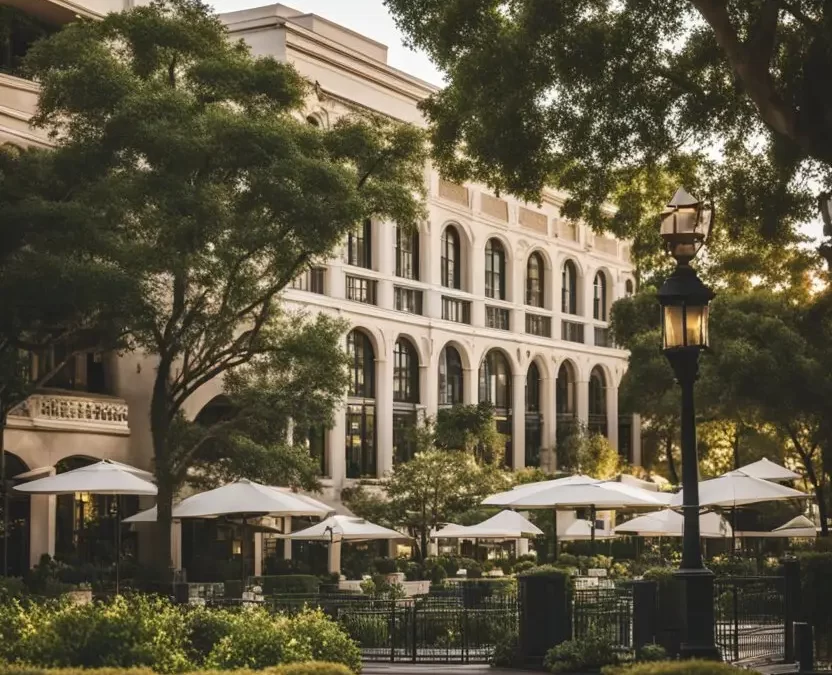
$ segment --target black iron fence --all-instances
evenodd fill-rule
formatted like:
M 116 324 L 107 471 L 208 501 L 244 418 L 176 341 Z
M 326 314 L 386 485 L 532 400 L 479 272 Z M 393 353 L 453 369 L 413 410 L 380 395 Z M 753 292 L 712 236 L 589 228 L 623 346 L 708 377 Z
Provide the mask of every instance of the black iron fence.
M 767 576 L 763 577 L 720 577 L 715 580 L 715 635 L 717 645 L 726 661 L 734 662 L 761 659 L 776 661 L 785 659 L 786 643 L 786 610 L 783 576 Z
M 621 649 L 630 649 L 633 644 L 633 592 L 629 585 L 620 584 L 615 586 L 577 589 L 572 590 L 572 633 L 574 639 L 596 636 Z
M 281 595 L 268 597 L 261 604 L 271 611 L 294 614 L 307 608 L 318 608 L 339 623 L 360 646 L 363 658 L 368 661 L 486 663 L 499 639 L 517 632 L 518 613 L 516 596 L 508 595 L 481 597 L 474 603 L 470 595 L 429 596 L 401 599 L 376 598 L 362 595 L 333 594 L 329 595 Z M 238 600 L 235 604 L 247 604 Z

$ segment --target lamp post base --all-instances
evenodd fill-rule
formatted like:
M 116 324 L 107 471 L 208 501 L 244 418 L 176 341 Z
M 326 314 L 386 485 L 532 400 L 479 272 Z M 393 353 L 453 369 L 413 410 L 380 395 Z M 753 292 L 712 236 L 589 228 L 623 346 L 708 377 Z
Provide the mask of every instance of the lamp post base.
M 688 659 L 721 660 L 721 655 L 715 644 L 714 579 L 714 574 L 705 567 L 693 569 L 680 569 L 673 575 L 683 586 L 682 594 L 685 620 L 684 638 L 680 647 L 680 657 Z

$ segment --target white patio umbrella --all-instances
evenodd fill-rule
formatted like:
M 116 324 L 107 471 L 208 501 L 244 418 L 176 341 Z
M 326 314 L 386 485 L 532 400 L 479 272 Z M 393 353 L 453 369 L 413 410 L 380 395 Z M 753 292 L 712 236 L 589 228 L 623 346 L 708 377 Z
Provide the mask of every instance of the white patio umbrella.
M 558 537 L 562 540 L 567 541 L 583 541 L 595 539 L 612 539 L 616 537 L 616 533 L 608 531 L 595 529 L 593 523 L 584 519 L 578 519 L 569 525 L 563 533 Z
M 439 530 L 432 530 L 430 537 L 437 539 L 441 538 L 456 539 L 487 539 L 502 540 L 519 539 L 541 535 L 544 532 L 519 513 L 509 510 L 504 510 L 482 522 L 471 526 L 465 526 L 453 524 L 449 524 Z
M 315 541 L 339 541 L 360 542 L 374 540 L 385 540 L 412 539 L 407 535 L 399 532 L 373 523 L 358 517 L 339 515 L 334 515 L 306 529 L 284 535 L 283 539 Z
M 334 512 L 331 507 L 306 495 L 299 495 L 287 489 L 263 485 L 246 479 L 241 479 L 235 482 L 201 493 L 188 497 L 173 508 L 172 516 L 176 519 L 211 518 L 226 516 L 241 518 L 243 533 L 241 541 L 241 553 L 242 581 L 245 587 L 245 535 L 249 519 L 265 516 L 301 516 L 324 517 Z
M 737 536 L 746 537 L 779 538 L 813 538 L 817 537 L 817 529 L 814 523 L 810 519 L 803 515 L 799 515 L 771 531 L 749 531 L 737 532 Z
M 773 481 L 787 481 L 799 479 L 800 475 L 766 458 L 760 460 L 741 467 L 738 470 L 748 475 L 762 480 Z
M 157 495 L 157 486 L 139 476 L 147 473 L 124 464 L 106 460 L 94 464 L 19 485 L 13 488 L 17 491 L 32 494 L 48 494 L 53 495 L 83 493 L 116 496 L 116 593 L 119 593 L 121 547 L 120 506 L 118 496 L 125 495 Z
M 699 503 L 701 507 L 719 507 L 732 509 L 732 521 L 736 527 L 735 511 L 737 507 L 768 501 L 779 501 L 791 499 L 807 499 L 810 495 L 775 482 L 754 477 L 741 470 L 735 470 L 713 479 L 699 482 Z M 684 503 L 683 490 L 673 495 L 670 507 L 681 507 Z M 735 534 L 732 530 L 732 551 L 735 547 Z
M 591 511 L 590 518 L 594 530 L 594 512 L 598 509 L 658 509 L 667 505 L 668 499 L 664 494 L 645 490 L 635 486 L 613 481 L 600 481 L 587 476 L 577 475 L 568 477 L 524 485 L 489 497 L 482 501 L 484 505 L 505 506 L 514 509 L 552 509 L 555 522 L 555 532 L 557 532 L 557 511 L 588 507 Z
M 684 523 L 683 515 L 670 509 L 665 509 L 660 511 L 645 514 L 632 519 L 615 527 L 613 532 L 620 534 L 649 537 L 683 537 Z M 731 536 L 731 526 L 723 517 L 716 513 L 710 512 L 700 515 L 700 536 L 706 538 L 719 538 Z

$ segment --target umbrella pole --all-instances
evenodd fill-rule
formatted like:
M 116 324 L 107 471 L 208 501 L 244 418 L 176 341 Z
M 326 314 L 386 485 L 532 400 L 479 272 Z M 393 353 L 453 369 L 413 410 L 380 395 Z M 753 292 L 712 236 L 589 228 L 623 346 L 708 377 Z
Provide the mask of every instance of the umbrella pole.
M 245 593 L 246 573 L 245 548 L 246 536 L 246 518 L 244 515 L 242 518 L 241 547 L 241 594 Z
M 736 506 L 732 506 L 732 524 L 731 547 L 731 551 L 732 555 L 736 555 Z
M 557 509 L 553 509 L 553 559 L 552 557 L 553 562 L 556 562 L 558 558 L 558 537 L 557 528 L 558 526 Z
M 596 528 L 595 524 L 596 520 L 596 509 L 595 505 L 591 505 L 590 508 L 591 532 L 591 548 L 590 546 L 591 555 L 595 555 Z
M 116 595 L 119 595 L 120 589 L 120 568 L 121 546 L 121 536 L 120 503 L 119 495 L 115 495 L 116 503 L 116 559 L 115 563 L 116 587 Z

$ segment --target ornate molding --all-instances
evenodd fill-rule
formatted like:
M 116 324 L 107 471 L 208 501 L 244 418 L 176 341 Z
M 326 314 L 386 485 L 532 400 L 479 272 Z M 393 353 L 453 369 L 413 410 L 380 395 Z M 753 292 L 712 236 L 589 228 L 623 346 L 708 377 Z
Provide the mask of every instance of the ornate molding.
M 9 427 L 64 431 L 73 431 L 127 435 L 129 431 L 129 410 L 126 402 L 119 398 L 50 394 L 35 394 L 9 412 Z

